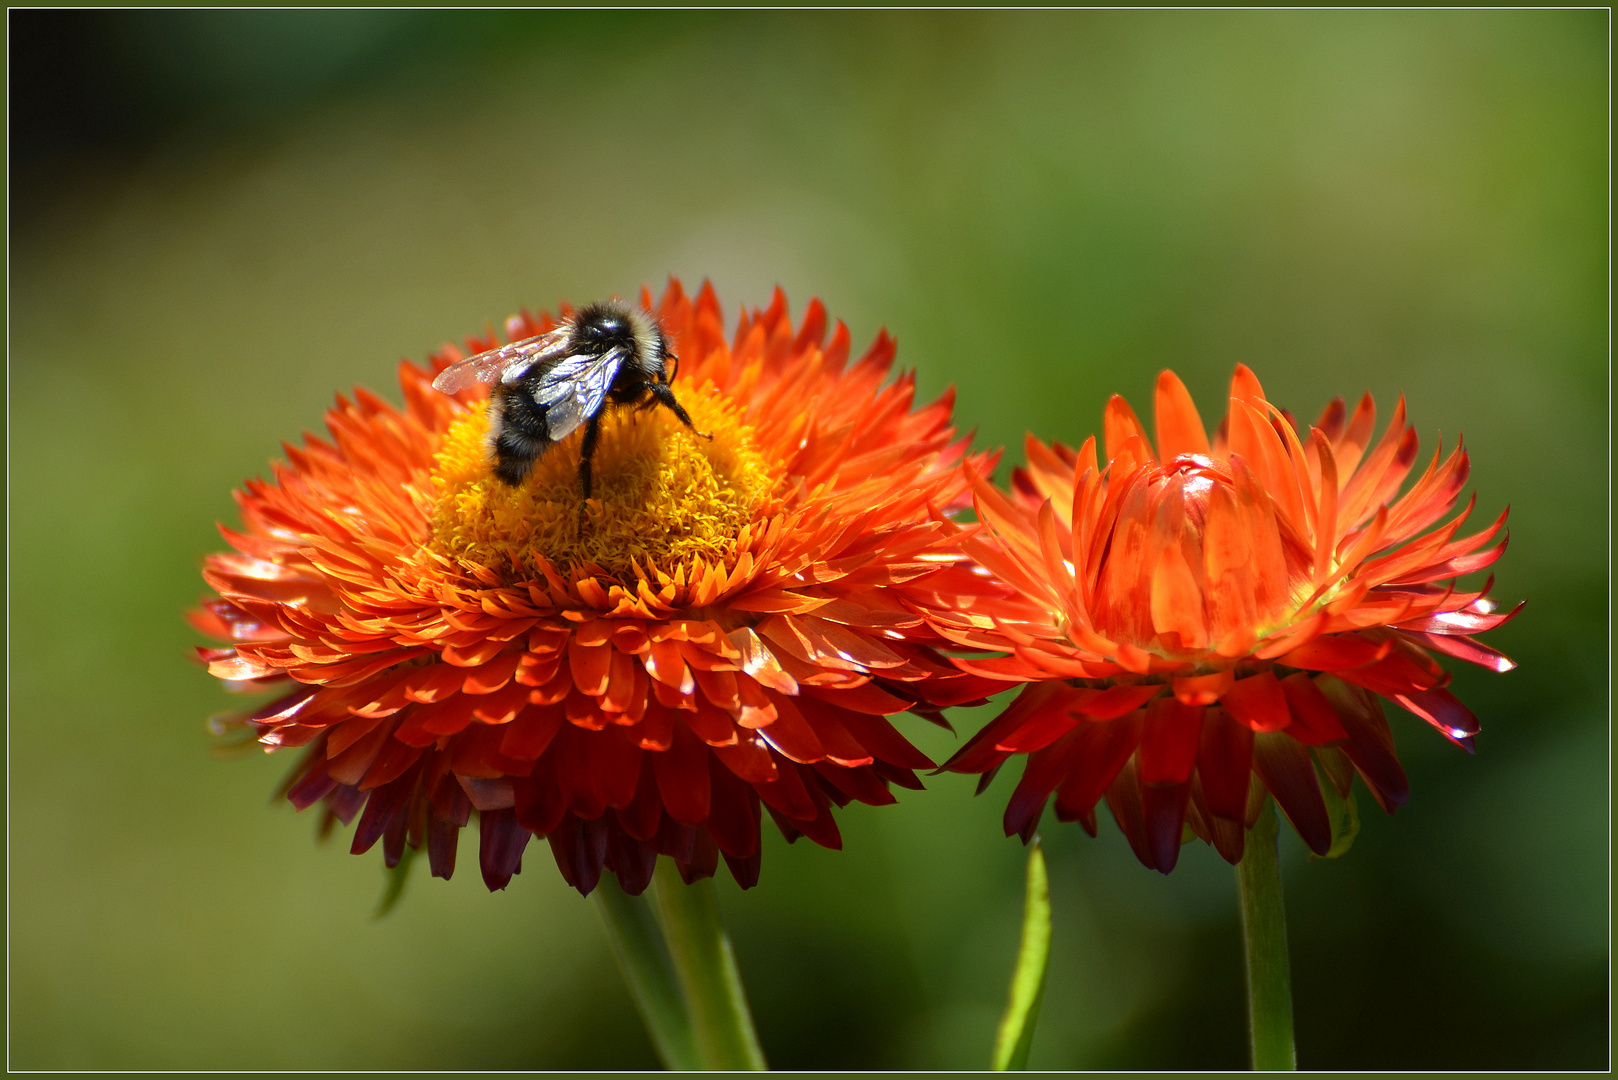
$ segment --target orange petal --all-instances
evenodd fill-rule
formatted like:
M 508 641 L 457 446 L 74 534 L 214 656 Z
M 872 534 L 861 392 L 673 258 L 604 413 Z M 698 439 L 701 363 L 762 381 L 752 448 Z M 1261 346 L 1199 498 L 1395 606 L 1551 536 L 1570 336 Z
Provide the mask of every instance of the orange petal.
M 1246 365 L 1238 363 L 1233 374 L 1229 392 L 1230 398 L 1256 404 L 1266 400 L 1263 389 L 1256 376 Z
M 1155 419 L 1158 452 L 1161 460 L 1167 462 L 1182 454 L 1209 454 L 1209 444 L 1204 426 L 1189 394 L 1183 383 L 1173 371 L 1165 370 L 1159 376 L 1156 384 Z
M 1116 459 L 1130 438 L 1137 437 L 1141 440 L 1141 447 L 1146 461 L 1156 460 L 1145 431 L 1126 399 L 1119 395 L 1114 395 L 1109 399 L 1104 412 L 1104 443 L 1108 460 Z
M 1174 696 L 1185 705 L 1202 706 L 1214 704 L 1231 688 L 1235 681 L 1233 669 L 1199 676 L 1176 678 L 1172 680 Z

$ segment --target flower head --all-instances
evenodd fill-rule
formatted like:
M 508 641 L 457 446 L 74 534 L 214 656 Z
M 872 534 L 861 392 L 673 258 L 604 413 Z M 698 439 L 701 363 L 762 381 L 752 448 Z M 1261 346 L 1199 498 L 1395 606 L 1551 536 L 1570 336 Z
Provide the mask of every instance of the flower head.
M 1239 365 L 1231 384 L 1228 416 L 1211 441 L 1180 379 L 1165 370 L 1156 384 L 1156 447 L 1124 399 L 1113 396 L 1104 414 L 1105 468 L 1091 439 L 1078 451 L 1028 440 L 1028 467 L 1015 473 L 1010 497 L 975 477 L 976 506 L 988 535 L 968 541 L 965 549 L 1018 592 L 991 612 L 940 623 L 960 645 L 1007 651 L 1006 658 L 957 660 L 965 671 L 1028 684 L 1012 706 L 962 747 L 945 768 L 989 774 L 1014 754 L 1028 754 L 1027 766 L 1005 814 L 1006 831 L 1030 837 L 1053 792 L 1057 817 L 1096 832 L 1095 807 L 1103 797 L 1142 863 L 1167 873 L 1175 864 L 1185 826 L 1235 863 L 1267 790 L 1312 850 L 1325 855 L 1335 838 L 1328 798 L 1348 799 L 1355 772 L 1386 811 L 1407 800 L 1408 789 L 1378 697 L 1400 704 L 1470 752 L 1478 721 L 1446 688 L 1450 678 L 1433 656 L 1441 653 L 1503 672 L 1515 665 L 1471 636 L 1507 621 L 1485 593 L 1457 588 L 1456 579 L 1494 564 L 1506 541 L 1490 546 L 1506 515 L 1476 535 L 1454 538 L 1473 506 L 1435 528 L 1454 505 L 1469 473 L 1466 453 L 1439 454 L 1405 494 L 1397 496 L 1418 455 L 1402 399 L 1381 439 L 1372 445 L 1375 405 L 1367 394 L 1351 415 L 1338 398 L 1306 432 L 1267 400 L 1254 374 Z
M 221 529 L 235 552 L 209 556 L 203 575 L 216 593 L 193 622 L 231 647 L 200 650 L 212 673 L 242 688 L 281 691 L 271 703 L 235 716 L 268 748 L 306 747 L 285 793 L 300 808 L 323 803 L 325 828 L 359 817 L 351 849 L 360 854 L 381 839 L 388 864 L 425 843 L 434 875 L 451 876 L 459 831 L 478 811 L 481 871 L 491 890 L 508 883 L 531 836 L 546 836 L 565 880 L 587 894 L 608 867 L 630 893 L 644 889 L 659 852 L 674 857 L 688 878 L 713 873 L 721 853 L 744 888 L 758 879 L 761 804 L 786 836 L 840 847 L 832 804 L 894 802 L 889 785 L 920 787 L 913 770 L 933 765 L 886 718 L 979 698 L 989 682 L 949 666 L 927 616 L 986 587 L 956 548 L 944 513 L 966 505 L 965 441 L 953 435 L 950 395 L 912 412 L 912 376 L 884 385 L 895 351 L 886 333 L 850 365 L 848 332 L 813 301 L 795 330 L 779 290 L 769 308 L 745 314 L 728 345 L 712 288 L 691 299 L 673 282 L 654 310 L 680 355 L 679 398 L 708 439 L 697 438 L 665 409 L 607 411 L 594 460 L 596 486 L 580 527 L 579 436 L 557 444 L 516 488 L 490 474 L 484 386 L 449 397 L 432 390 L 433 376 L 464 355 L 448 346 L 426 368 L 401 364 L 402 411 L 361 390 L 326 415 L 331 437 L 284 448 L 288 460 L 238 494 L 244 530 Z M 549 331 L 556 320 L 522 314 L 506 324 L 510 341 Z

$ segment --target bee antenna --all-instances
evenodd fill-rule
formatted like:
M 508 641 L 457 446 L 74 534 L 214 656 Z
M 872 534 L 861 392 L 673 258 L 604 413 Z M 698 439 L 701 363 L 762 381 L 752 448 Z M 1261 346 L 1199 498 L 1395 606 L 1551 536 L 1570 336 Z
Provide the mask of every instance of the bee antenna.
M 678 375 L 680 357 L 676 354 L 670 351 L 667 355 L 673 362 L 673 371 L 669 376 L 668 381 L 670 385 L 674 382 Z

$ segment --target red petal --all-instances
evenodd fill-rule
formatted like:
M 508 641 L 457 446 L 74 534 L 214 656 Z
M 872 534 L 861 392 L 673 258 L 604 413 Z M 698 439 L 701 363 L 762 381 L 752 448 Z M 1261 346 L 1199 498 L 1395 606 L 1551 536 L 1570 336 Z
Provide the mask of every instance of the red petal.
M 1495 649 L 1466 637 L 1443 634 L 1432 634 L 1403 629 L 1402 632 L 1425 647 L 1489 669 L 1499 673 L 1515 670 L 1517 663 Z
M 1282 679 L 1282 685 L 1293 722 L 1287 730 L 1290 735 L 1309 745 L 1320 745 L 1339 741 L 1348 738 L 1336 711 L 1309 675 L 1299 672 Z
M 1093 692 L 1080 690 L 1079 694 L 1094 694 L 1081 698 L 1074 707 L 1075 711 L 1093 720 L 1105 721 L 1126 715 L 1153 699 L 1163 691 L 1163 684 L 1117 685 Z
M 1312 670 L 1334 671 L 1365 666 L 1383 659 L 1391 648 L 1391 640 L 1374 641 L 1351 634 L 1339 634 L 1317 638 L 1277 658 L 1277 663 L 1287 666 Z
M 1205 800 L 1212 814 L 1237 822 L 1243 821 L 1248 798 L 1251 771 L 1253 732 L 1251 728 L 1238 721 L 1223 708 L 1211 708 L 1205 716 L 1197 762 L 1197 771 Z
M 1183 783 L 1189 779 L 1196 760 L 1205 708 L 1185 705 L 1173 697 L 1163 697 L 1155 700 L 1147 707 L 1139 753 L 1142 785 Z
M 1222 699 L 1222 704 L 1237 719 L 1256 732 L 1276 732 L 1285 729 L 1292 720 L 1286 697 L 1279 682 L 1272 672 L 1266 671 L 1253 676 L 1237 681 Z
M 885 717 L 844 712 L 839 718 L 842 724 L 856 740 L 879 759 L 908 769 L 928 769 L 937 767 L 933 761 L 910 743 Z
M 749 732 L 733 745 L 714 747 L 712 752 L 731 772 L 741 779 L 754 786 L 769 784 L 777 779 L 778 772 L 767 745 L 757 733 Z
M 675 821 L 694 826 L 702 824 L 710 814 L 710 799 L 709 748 L 682 724 L 675 723 L 671 749 L 653 755 L 654 773 L 664 805 Z
M 1482 729 L 1475 715 L 1448 690 L 1436 689 L 1418 693 L 1392 695 L 1390 699 L 1430 723 L 1449 739 L 1469 752 L 1473 752 L 1472 738 Z
M 633 800 L 640 773 L 640 760 L 642 753 L 637 741 L 621 728 L 614 726 L 603 731 L 590 734 L 587 741 L 590 782 L 603 805 L 617 808 L 627 806 Z
M 774 703 L 777 715 L 774 721 L 757 729 L 760 735 L 781 754 L 794 761 L 807 764 L 826 758 L 827 750 L 797 705 L 791 699 L 779 698 Z
M 1134 714 L 1108 723 L 1086 723 L 1076 732 L 1074 760 L 1070 774 L 1060 787 L 1056 803 L 1057 816 L 1063 820 L 1076 820 L 1090 812 L 1140 744 L 1145 712 L 1141 710 Z

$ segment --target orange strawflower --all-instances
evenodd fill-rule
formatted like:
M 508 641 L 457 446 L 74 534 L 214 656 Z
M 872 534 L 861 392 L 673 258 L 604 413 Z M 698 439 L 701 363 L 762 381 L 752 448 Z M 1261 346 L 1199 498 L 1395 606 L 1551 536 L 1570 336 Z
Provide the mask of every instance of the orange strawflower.
M 1337 398 L 1307 432 L 1267 400 L 1253 372 L 1239 365 L 1231 384 L 1228 416 L 1211 442 L 1181 380 L 1165 370 L 1156 386 L 1156 447 L 1122 397 L 1112 397 L 1104 417 L 1106 466 L 1100 467 L 1093 437 L 1079 451 L 1027 441 L 1028 468 L 1015 473 L 1010 497 L 974 476 L 976 506 L 988 535 L 966 541 L 966 550 L 1019 594 L 992 612 L 939 623 L 959 644 L 1011 653 L 1003 658 L 957 660 L 964 671 L 1028 684 L 1011 707 L 968 742 L 944 767 L 989 776 L 1014 753 L 1029 757 L 1005 815 L 1006 833 L 1030 837 L 1052 792 L 1059 820 L 1078 820 L 1094 836 L 1096 803 L 1103 798 L 1143 864 L 1166 873 L 1175 865 L 1185 825 L 1234 864 L 1268 791 L 1312 850 L 1325 855 L 1335 839 L 1327 795 L 1347 800 L 1355 772 L 1387 812 L 1407 799 L 1408 789 L 1378 695 L 1424 718 L 1469 752 L 1478 721 L 1445 687 L 1450 678 L 1433 658 L 1438 652 L 1503 672 L 1514 663 L 1471 636 L 1509 620 L 1481 590 L 1460 590 L 1454 579 L 1494 564 L 1506 542 L 1487 547 L 1506 515 L 1478 534 L 1453 539 L 1475 502 L 1446 524 L 1432 528 L 1453 507 L 1469 473 L 1466 453 L 1439 454 L 1404 496 L 1395 498 L 1418 454 L 1402 398 L 1382 438 L 1372 446 L 1375 407 L 1367 394 L 1351 416 Z
M 434 875 L 451 876 L 459 831 L 478 811 L 483 878 L 492 890 L 507 885 L 532 834 L 547 837 L 565 880 L 588 894 L 606 866 L 632 894 L 645 888 L 659 852 L 675 858 L 688 879 L 714 873 L 720 853 L 744 888 L 759 877 L 761 803 L 786 836 L 841 846 L 831 804 L 894 802 L 889 785 L 920 788 L 914 770 L 933 766 L 886 718 L 907 709 L 929 714 L 998 686 L 950 666 L 926 617 L 990 587 L 954 547 L 944 513 L 966 507 L 965 446 L 951 428 L 951 394 L 912 413 L 913 376 L 885 385 L 895 346 L 885 332 L 850 366 L 848 332 L 814 300 L 795 331 L 779 290 L 769 308 L 744 314 L 730 345 L 710 286 L 691 299 L 673 281 L 654 310 L 680 357 L 677 392 L 705 441 L 663 409 L 611 409 L 603 419 L 586 526 L 579 530 L 579 435 L 558 444 L 515 489 L 492 477 L 487 456 L 486 386 L 448 397 L 432 389 L 434 375 L 464 355 L 448 346 L 425 367 L 401 364 L 402 412 L 361 389 L 327 413 L 331 442 L 311 437 L 238 495 L 245 529 L 221 529 L 235 551 L 208 557 L 203 576 L 216 593 L 193 622 L 232 647 L 200 650 L 212 673 L 242 689 L 281 691 L 272 703 L 233 717 L 268 748 L 306 747 L 285 791 L 298 808 L 324 803 L 324 828 L 359 817 L 351 850 L 363 853 L 381 839 L 388 865 L 425 843 Z M 537 335 L 558 322 L 524 313 L 507 321 L 508 341 Z M 468 342 L 472 352 L 495 347 L 493 336 Z

